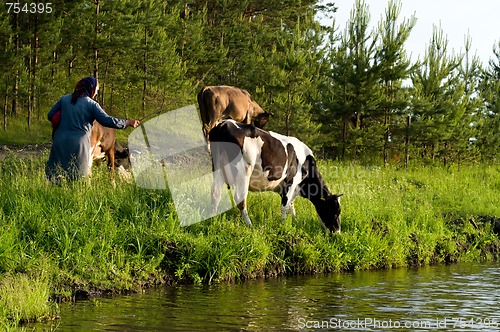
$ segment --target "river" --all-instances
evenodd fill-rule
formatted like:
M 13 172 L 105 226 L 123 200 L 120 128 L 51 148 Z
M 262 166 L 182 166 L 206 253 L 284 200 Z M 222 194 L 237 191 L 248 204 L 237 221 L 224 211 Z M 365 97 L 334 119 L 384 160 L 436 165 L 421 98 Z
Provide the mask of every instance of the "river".
M 190 285 L 152 289 L 140 294 L 62 304 L 60 308 L 60 319 L 51 323 L 30 325 L 27 329 L 66 331 L 212 331 L 329 330 L 375 331 L 388 329 L 433 330 L 488 331 L 500 329 L 500 263 L 484 264 L 469 263 L 443 266 L 344 273 L 325 275 L 275 278 L 266 280 L 252 280 L 240 283 L 209 286 Z

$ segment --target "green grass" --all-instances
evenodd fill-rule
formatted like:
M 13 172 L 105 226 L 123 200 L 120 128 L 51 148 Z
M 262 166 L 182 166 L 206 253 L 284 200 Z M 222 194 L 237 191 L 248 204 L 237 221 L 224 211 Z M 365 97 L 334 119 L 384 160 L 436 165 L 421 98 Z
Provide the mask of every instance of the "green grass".
M 14 322 L 32 322 L 52 318 L 57 312 L 57 308 L 54 302 L 49 302 L 50 292 L 50 286 L 44 271 L 35 272 L 39 275 L 32 276 L 28 274 L 20 273 L 3 275 L 0 284 L 0 327 L 4 326 L 6 328 Z
M 45 153 L 42 157 L 20 158 L 11 153 L 0 164 L 0 327 L 8 327 L 22 322 L 52 317 L 58 313 L 50 299 L 71 299 L 78 291 L 90 294 L 129 291 L 165 282 L 213 283 L 276 275 L 338 272 L 348 270 L 391 268 L 498 258 L 500 242 L 484 216 L 500 218 L 500 167 L 481 165 L 453 167 L 445 169 L 436 167 L 415 167 L 410 170 L 361 166 L 356 164 L 321 161 L 319 167 L 332 192 L 342 193 L 342 234 L 325 234 L 310 202 L 301 198 L 296 200 L 297 220 L 281 220 L 279 195 L 272 193 L 251 193 L 249 197 L 249 213 L 254 223 L 253 227 L 246 226 L 236 209 L 206 221 L 184 228 L 180 227 L 170 194 L 164 190 L 145 190 L 118 179 L 116 189 L 112 186 L 105 166 L 95 169 L 91 185 L 84 181 L 62 186 L 49 185 L 44 176 Z
M 36 142 L 39 144 L 51 143 L 51 134 L 52 128 L 50 122 L 45 118 L 48 111 L 43 113 L 39 117 L 36 114 L 32 119 L 30 127 L 27 126 L 27 117 L 23 116 L 9 117 L 7 121 L 7 130 L 4 130 L 4 123 L 2 118 L 0 126 L 0 141 L 2 144 L 17 145 L 22 145 L 35 144 L 32 142 Z

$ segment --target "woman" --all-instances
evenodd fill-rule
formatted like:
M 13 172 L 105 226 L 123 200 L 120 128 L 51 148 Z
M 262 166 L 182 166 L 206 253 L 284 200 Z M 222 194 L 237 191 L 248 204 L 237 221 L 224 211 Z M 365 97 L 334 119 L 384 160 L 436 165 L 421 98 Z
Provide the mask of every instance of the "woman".
M 93 98 L 97 95 L 99 87 L 97 79 L 93 77 L 86 77 L 78 82 L 73 93 L 64 96 L 60 99 L 57 102 L 48 113 L 48 120 L 54 123 L 60 118 L 57 128 L 53 133 L 52 146 L 46 168 L 46 175 L 49 180 L 55 180 L 59 175 L 63 175 L 66 179 L 72 181 L 88 175 L 90 170 L 90 136 L 94 120 L 106 127 L 120 129 L 124 129 L 129 126 L 136 128 L 139 124 L 139 120 L 120 119 L 109 116 Z

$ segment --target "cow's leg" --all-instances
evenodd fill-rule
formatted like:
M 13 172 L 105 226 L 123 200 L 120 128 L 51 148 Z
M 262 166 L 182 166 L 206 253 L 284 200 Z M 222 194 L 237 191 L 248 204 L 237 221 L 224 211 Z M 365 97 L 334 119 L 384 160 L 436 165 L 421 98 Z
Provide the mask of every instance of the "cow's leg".
M 296 214 L 294 206 L 294 202 L 291 202 L 289 206 L 289 214 L 290 212 L 292 216 L 292 220 L 296 221 Z
M 246 204 L 246 201 L 248 193 L 250 180 L 252 172 L 252 168 L 250 165 L 246 165 L 244 174 L 238 173 L 236 175 L 235 187 L 234 192 L 234 200 L 240 210 L 242 214 L 243 218 L 247 225 L 252 225 L 251 219 L 249 217 Z
M 222 174 L 220 169 L 216 170 L 213 174 L 213 179 L 211 191 L 211 195 L 212 209 L 213 215 L 217 215 L 217 210 L 221 199 L 221 195 L 222 189 L 224 185 L 224 179 L 223 174 Z
M 208 144 L 209 140 L 209 136 L 210 128 L 208 124 L 203 124 L 203 128 L 202 128 L 204 136 L 205 136 L 205 139 Z
M 298 193 L 297 186 L 292 184 L 287 184 L 285 185 L 281 194 L 282 200 L 282 215 L 283 221 L 285 221 L 288 213 L 292 213 L 292 219 L 295 220 L 296 218 L 296 214 L 294 206 L 294 200 L 296 197 Z
M 285 221 L 287 216 L 287 212 L 288 212 L 286 208 L 284 208 L 286 207 L 282 205 L 281 210 L 282 216 L 282 220 Z
M 285 221 L 287 216 L 289 203 L 288 200 L 287 194 L 289 189 L 289 185 L 287 184 L 286 184 L 283 189 L 281 193 L 282 205 L 281 210 L 282 216 L 282 220 Z
M 115 148 L 113 145 L 108 151 L 108 166 L 110 170 L 111 174 L 111 178 L 114 179 L 115 161 Z
M 290 213 L 292 216 L 292 220 L 296 221 L 296 214 L 293 202 L 282 206 L 281 210 L 282 212 L 282 217 L 283 221 L 285 221 L 288 214 Z
M 246 224 L 250 226 L 252 225 L 251 219 L 249 217 L 246 205 L 246 199 L 244 200 L 238 204 L 238 208 L 239 208 L 242 214 L 242 216 Z
M 210 154 L 211 152 L 211 150 L 209 137 L 209 133 L 211 129 L 210 125 L 208 124 L 204 124 L 203 127 L 203 133 L 205 137 L 205 140 L 207 144 L 207 149 Z
M 114 176 L 115 160 L 115 148 L 113 144 L 106 152 L 107 165 L 110 172 L 110 177 L 112 184 L 113 188 L 116 188 L 116 184 Z

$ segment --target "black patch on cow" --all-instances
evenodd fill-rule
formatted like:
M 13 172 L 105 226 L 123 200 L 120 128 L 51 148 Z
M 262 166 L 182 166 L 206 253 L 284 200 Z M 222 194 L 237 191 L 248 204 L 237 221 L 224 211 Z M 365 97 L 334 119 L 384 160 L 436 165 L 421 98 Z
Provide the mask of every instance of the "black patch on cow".
M 340 214 L 341 212 L 339 198 L 342 195 L 332 195 L 328 189 L 316 165 L 316 161 L 312 155 L 308 155 L 302 166 L 303 178 L 299 185 L 300 191 L 300 195 L 310 200 L 313 204 L 323 224 L 331 231 L 340 231 Z
M 261 158 L 262 162 L 261 164 L 263 171 L 269 171 L 268 177 L 267 177 L 269 181 L 274 181 L 280 179 L 283 175 L 287 161 L 287 154 L 285 150 L 281 141 L 272 136 L 267 132 L 256 128 L 258 135 L 263 141 L 263 145 L 261 149 Z
M 115 158 L 119 159 L 123 159 L 128 158 L 130 154 L 129 153 L 129 149 L 127 148 L 123 148 L 121 149 L 116 149 L 115 152 Z
M 281 205 L 284 206 L 287 204 L 288 200 L 287 195 L 290 185 L 291 184 L 285 184 L 281 193 L 280 192 L 281 200 Z
M 285 181 L 288 182 L 292 182 L 293 179 L 297 173 L 298 165 L 299 162 L 294 148 L 292 144 L 289 143 L 286 148 L 287 149 L 288 163 L 288 167 L 286 176 Z
M 332 195 L 326 186 L 318 169 L 317 170 L 316 162 L 313 156 L 309 154 L 306 159 L 302 166 L 302 170 L 303 178 L 299 185 L 300 191 L 300 196 L 307 198 L 313 202 L 320 199 L 325 198 Z
M 225 142 L 237 144 L 242 151 L 243 147 L 245 137 L 255 138 L 259 136 L 257 132 L 259 129 L 251 125 L 240 123 L 235 124 L 234 122 L 230 121 L 223 121 L 213 128 L 212 129 L 209 134 L 209 138 L 211 142 Z
M 313 202 L 317 212 L 323 224 L 331 231 L 335 232 L 340 231 L 340 220 L 341 208 L 339 200 L 340 195 L 329 195 L 324 200 L 320 199 Z
M 213 169 L 214 171 L 226 166 L 223 170 L 222 174 L 224 178 L 225 183 L 229 185 L 234 185 L 237 170 L 235 166 L 238 160 L 241 156 L 241 150 L 243 145 L 244 137 L 231 122 L 223 121 L 212 129 L 209 133 L 209 139 L 211 142 L 211 150 L 213 162 Z M 240 148 L 229 148 L 223 144 L 216 144 L 219 143 L 232 143 Z

